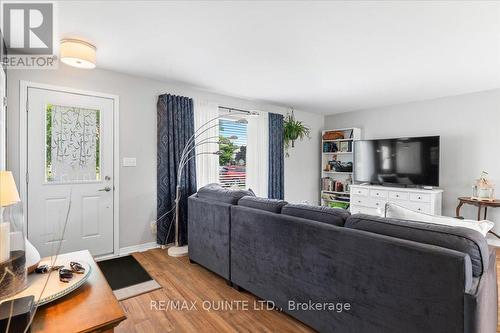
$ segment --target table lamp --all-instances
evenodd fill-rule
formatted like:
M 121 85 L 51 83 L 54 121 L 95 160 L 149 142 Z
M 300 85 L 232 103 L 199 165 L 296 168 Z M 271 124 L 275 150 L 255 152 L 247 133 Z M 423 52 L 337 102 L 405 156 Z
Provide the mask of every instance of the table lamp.
M 9 259 L 11 250 L 13 250 L 11 242 L 13 236 L 15 241 L 22 242 L 24 238 L 24 245 L 26 257 L 26 265 L 28 273 L 32 273 L 40 261 L 40 254 L 32 244 L 19 232 L 12 235 L 13 231 L 9 222 L 4 220 L 4 211 L 5 207 L 13 205 L 21 201 L 20 200 L 14 179 L 10 171 L 0 171 L 0 262 L 2 262 Z M 9 232 L 11 236 L 9 239 Z
M 3 220 L 3 215 L 5 207 L 15 204 L 21 201 L 11 172 L 9 171 L 0 171 L 0 263 L 5 261 L 10 258 L 10 223 Z
M 23 235 L 22 219 L 17 221 L 11 207 L 20 201 L 19 195 L 11 171 L 0 171 L 0 274 L 2 278 L 0 281 L 0 301 L 5 298 L 16 294 L 27 287 L 27 277 L 25 247 L 25 239 Z M 4 210 L 9 207 L 9 211 Z M 7 216 L 10 220 L 5 220 Z

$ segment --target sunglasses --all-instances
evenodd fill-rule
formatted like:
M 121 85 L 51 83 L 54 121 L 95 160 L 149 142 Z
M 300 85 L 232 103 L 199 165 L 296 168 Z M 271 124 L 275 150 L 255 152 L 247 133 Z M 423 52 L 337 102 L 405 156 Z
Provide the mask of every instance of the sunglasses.
M 70 282 L 73 277 L 73 273 L 71 270 L 63 268 L 59 270 L 59 280 L 62 282 L 66 283 Z
M 35 271 L 38 274 L 45 274 L 52 271 L 58 270 L 59 276 L 59 281 L 67 283 L 73 278 L 74 273 L 78 274 L 82 274 L 85 272 L 85 268 L 81 264 L 77 262 L 70 262 L 70 269 L 64 268 L 64 266 L 54 266 L 42 265 L 36 268 Z
M 64 267 L 65 266 L 54 266 L 44 265 L 40 265 L 35 269 L 35 273 L 40 274 L 45 274 L 51 271 L 55 271 L 60 269 Z
M 70 269 L 63 268 L 59 269 L 59 278 L 61 282 L 63 282 L 68 283 L 73 277 L 73 273 L 79 274 L 83 274 L 85 271 L 85 269 L 80 263 L 76 262 L 70 262 Z
M 76 262 L 70 262 L 70 267 L 72 271 L 73 272 L 79 274 L 83 274 L 85 271 L 85 269 L 80 263 Z

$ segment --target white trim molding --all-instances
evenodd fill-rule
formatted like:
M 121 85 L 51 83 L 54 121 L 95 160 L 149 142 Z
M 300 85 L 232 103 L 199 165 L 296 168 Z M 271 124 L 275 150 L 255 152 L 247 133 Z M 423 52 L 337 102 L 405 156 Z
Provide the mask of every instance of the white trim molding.
M 148 242 L 150 243 L 145 243 L 137 245 L 129 246 L 121 248 L 119 250 L 117 254 L 112 254 L 99 256 L 95 257 L 96 262 L 97 261 L 101 261 L 120 257 L 128 255 L 137 252 L 142 252 L 157 248 L 160 248 L 161 246 L 155 242 Z
M 120 167 L 119 154 L 119 96 L 105 93 L 77 89 L 46 84 L 32 82 L 21 80 L 19 88 L 19 147 L 20 153 L 19 162 L 19 182 L 20 196 L 22 201 L 25 220 L 23 222 L 24 234 L 27 235 L 27 217 L 28 208 L 27 201 L 28 197 L 27 192 L 27 133 L 28 119 L 27 115 L 28 107 L 28 88 L 34 88 L 43 89 L 76 94 L 111 99 L 113 102 L 113 166 L 114 179 L 113 204 L 114 208 L 113 215 L 113 255 L 117 255 L 120 253 L 119 240 L 119 171 Z

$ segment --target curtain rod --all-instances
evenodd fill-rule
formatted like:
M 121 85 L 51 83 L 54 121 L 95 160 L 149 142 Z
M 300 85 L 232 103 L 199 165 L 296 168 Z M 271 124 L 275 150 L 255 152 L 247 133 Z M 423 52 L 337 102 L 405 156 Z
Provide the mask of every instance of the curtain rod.
M 230 111 L 228 112 L 235 111 L 241 112 L 245 113 L 250 114 L 253 112 L 251 111 L 245 110 L 234 108 L 222 106 L 219 106 L 219 109 L 224 109 Z

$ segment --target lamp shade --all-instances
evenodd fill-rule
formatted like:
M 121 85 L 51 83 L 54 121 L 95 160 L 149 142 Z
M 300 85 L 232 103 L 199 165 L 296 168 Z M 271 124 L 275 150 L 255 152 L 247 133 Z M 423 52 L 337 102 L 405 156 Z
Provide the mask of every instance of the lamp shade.
M 96 67 L 96 47 L 93 45 L 84 41 L 73 39 L 62 39 L 60 45 L 60 58 L 62 62 L 68 65 L 75 67 L 87 69 L 92 69 Z
M 7 171 L 0 171 L 0 207 L 4 207 L 20 202 L 20 198 L 17 189 L 12 173 L 13 172 Z

